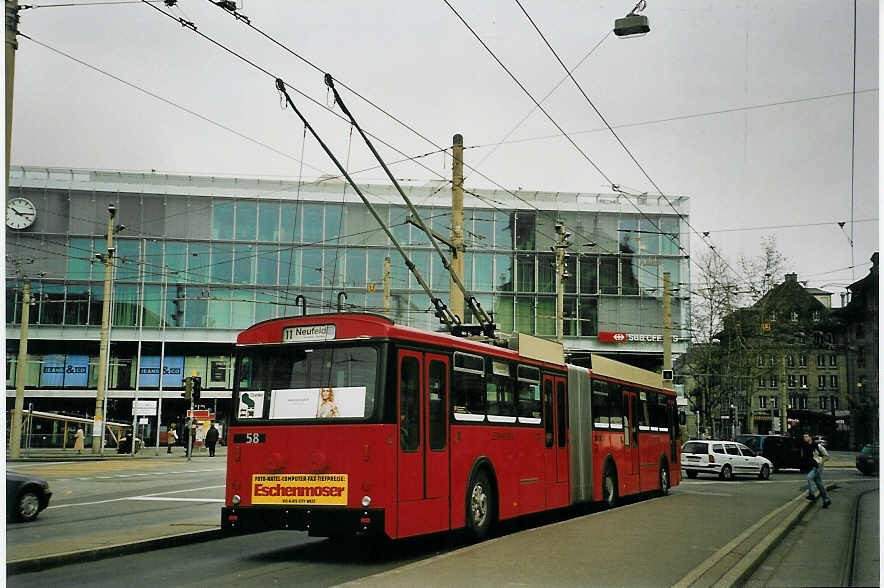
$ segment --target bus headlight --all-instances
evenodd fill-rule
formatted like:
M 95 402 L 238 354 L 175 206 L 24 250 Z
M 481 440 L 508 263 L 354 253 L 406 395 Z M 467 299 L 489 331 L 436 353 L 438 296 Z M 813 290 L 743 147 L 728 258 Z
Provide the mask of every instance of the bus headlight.
M 234 506 L 239 505 L 241 501 L 241 497 L 237 494 L 236 494 L 232 496 L 231 502 Z
M 367 495 L 363 497 L 361 502 L 362 506 L 366 508 L 370 506 L 371 502 L 371 497 Z

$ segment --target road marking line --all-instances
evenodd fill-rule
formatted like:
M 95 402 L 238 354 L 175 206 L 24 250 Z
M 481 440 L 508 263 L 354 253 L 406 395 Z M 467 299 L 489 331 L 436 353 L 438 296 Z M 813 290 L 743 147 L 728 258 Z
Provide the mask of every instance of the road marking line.
M 111 502 L 127 500 L 140 497 L 123 497 L 119 498 L 83 503 L 66 504 L 50 506 L 45 510 L 79 506 L 87 506 L 99 504 L 103 504 Z M 224 488 L 224 485 L 217 485 L 215 486 L 189 489 L 163 492 L 146 495 L 143 495 L 146 497 L 197 491 L 207 490 L 220 488 Z
M 143 501 L 171 501 L 194 502 L 218 502 L 223 503 L 225 499 L 205 498 L 179 498 L 167 497 L 145 496 L 141 496 L 137 497 L 131 497 L 126 500 Z

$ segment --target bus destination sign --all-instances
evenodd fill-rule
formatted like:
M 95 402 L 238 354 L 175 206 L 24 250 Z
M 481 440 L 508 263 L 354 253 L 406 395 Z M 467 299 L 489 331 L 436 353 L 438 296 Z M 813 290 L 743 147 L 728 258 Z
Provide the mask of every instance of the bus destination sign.
M 322 341 L 335 339 L 335 324 L 324 324 L 322 325 L 314 325 L 287 327 L 282 330 L 282 343 L 305 342 Z

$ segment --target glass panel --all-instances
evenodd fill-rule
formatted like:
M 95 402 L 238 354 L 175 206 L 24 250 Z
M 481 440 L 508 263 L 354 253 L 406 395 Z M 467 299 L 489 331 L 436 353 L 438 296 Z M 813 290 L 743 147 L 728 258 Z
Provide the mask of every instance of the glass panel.
M 564 289 L 564 293 L 577 294 L 577 284 L 578 280 L 577 273 L 577 263 L 576 256 L 568 255 L 564 261 L 565 266 Z
M 328 204 L 325 208 L 325 243 L 332 245 L 336 245 L 340 236 L 342 235 L 343 225 L 343 204 Z
M 495 273 L 496 281 L 494 287 L 495 291 L 512 292 L 514 284 L 513 267 L 513 259 L 512 255 L 495 254 L 494 258 L 495 264 Z
M 258 240 L 275 242 L 279 240 L 279 228 L 280 206 L 278 202 L 266 201 L 260 201 L 258 207 Z
M 376 287 L 376 292 L 383 292 L 384 263 L 387 252 L 383 249 L 368 249 L 366 252 L 367 259 L 366 263 L 367 273 L 367 283 L 373 283 Z
M 599 272 L 600 290 L 602 294 L 618 294 L 618 261 L 616 257 L 610 257 L 604 256 L 600 258 Z
M 532 212 L 519 211 L 517 214 L 516 231 L 516 249 L 520 250 L 531 251 L 535 250 L 535 232 L 536 214 Z
M 291 248 L 283 249 L 280 253 L 280 260 L 279 281 L 280 285 L 291 287 L 297 287 L 300 281 L 300 271 L 301 250 L 292 246 Z
M 345 204 L 346 212 L 345 216 L 346 224 L 346 243 L 353 245 L 371 245 L 384 246 L 386 243 L 386 236 L 374 218 L 366 210 L 363 204 Z M 385 218 L 386 212 L 386 207 L 376 207 L 381 218 Z
M 574 297 L 569 297 L 565 296 L 563 300 L 563 336 L 578 336 L 577 325 L 577 299 Z
M 186 276 L 181 276 L 181 278 L 186 278 L 187 282 L 205 283 L 209 282 L 210 271 L 210 267 L 209 245 L 204 243 L 192 243 L 188 243 L 187 268 Z M 231 279 L 228 277 L 227 282 Z
M 147 285 L 145 288 L 145 293 L 143 302 L 144 306 L 143 325 L 146 327 L 152 327 L 161 326 L 161 322 L 163 305 L 163 287 L 159 285 Z
M 138 286 L 134 285 L 117 285 L 114 287 L 113 312 L 113 326 L 137 326 L 138 322 L 139 306 Z
M 494 213 L 494 231 L 495 229 L 494 246 L 496 249 L 513 250 L 513 227 L 515 224 L 515 213 L 511 213 L 496 211 Z
M 255 302 L 254 304 L 255 292 L 252 290 L 238 289 L 233 292 L 233 299 L 231 303 L 231 327 L 235 329 L 244 329 L 250 326 L 255 322 L 253 318 L 253 313 L 255 309 Z
M 444 362 L 435 360 L 430 362 L 428 378 L 429 410 L 428 421 L 430 450 L 444 450 L 447 443 L 446 431 L 447 405 L 447 369 Z
M 90 259 L 92 262 L 92 280 L 103 282 L 105 274 L 105 267 L 104 262 L 94 257 L 94 254 Z M 107 250 L 107 244 L 106 239 L 93 239 L 92 246 L 93 252 L 96 254 L 105 254 Z
M 639 257 L 629 257 L 625 256 L 621 258 L 621 285 L 622 289 L 621 293 L 624 295 L 638 295 L 639 291 L 638 279 L 636 274 L 640 272 Z
M 494 277 L 493 260 L 493 255 L 485 253 L 478 253 L 473 255 L 474 261 L 474 288 L 479 291 L 491 291 Z
M 516 331 L 527 334 L 534 334 L 534 320 L 535 316 L 534 297 L 517 297 L 515 309 L 516 315 Z
M 551 211 L 540 211 L 536 217 L 536 227 L 535 231 L 536 237 L 536 243 L 534 248 L 538 251 L 549 251 L 551 246 L 556 244 L 558 237 L 555 228 L 558 216 L 557 212 Z
M 579 286 L 581 294 L 596 294 L 598 291 L 598 258 L 595 256 L 581 255 L 579 258 L 579 269 L 580 271 Z
M 88 320 L 89 290 L 87 285 L 68 285 L 67 288 L 65 308 L 65 324 L 70 325 L 86 325 Z M 10 320 L 11 316 L 7 310 L 7 321 L 11 322 Z M 145 314 L 145 321 L 147 317 Z
M 581 297 L 579 300 L 579 316 L 580 332 L 581 336 L 597 336 L 598 332 L 597 320 L 598 306 L 598 301 L 594 298 L 585 298 Z
M 400 447 L 402 451 L 416 451 L 420 445 L 420 433 L 421 429 L 420 422 L 420 368 L 418 360 L 414 357 L 403 357 L 401 363 L 400 396 L 399 412 L 400 416 Z
M 661 253 L 665 255 L 675 255 L 679 254 L 679 219 L 676 217 L 662 217 L 659 224 L 661 232 L 665 233 L 662 237 L 662 246 Z
M 224 288 L 213 288 L 210 296 L 208 300 L 208 307 L 207 326 L 210 328 L 230 328 L 231 290 Z M 188 300 L 188 323 L 190 322 L 193 300 Z M 190 295 L 190 288 L 187 293 Z
M 37 290 L 33 292 L 32 296 L 39 301 L 39 323 L 45 325 L 59 325 L 63 323 L 64 313 L 64 307 L 65 287 L 60 284 L 44 284 L 42 293 Z M 31 309 L 31 315 L 33 318 L 34 313 Z
M 409 254 L 417 269 L 426 283 L 429 283 L 430 271 L 430 251 L 411 251 Z M 410 276 L 410 283 L 409 287 L 415 289 L 420 288 L 420 285 L 414 275 L 409 272 Z
M 554 441 L 553 430 L 554 432 L 554 420 L 552 385 L 552 380 L 547 379 L 543 383 L 543 415 L 545 434 L 545 447 L 553 447 Z
M 622 253 L 633 254 L 639 252 L 638 237 L 639 223 L 637 218 L 626 217 L 619 220 L 619 251 Z
M 281 241 L 285 243 L 300 242 L 301 228 L 300 223 L 301 219 L 300 208 L 300 203 L 290 203 L 286 202 L 281 205 Z
M 640 227 L 642 231 L 639 236 L 640 253 L 653 254 L 659 254 L 660 248 L 660 233 L 661 229 L 659 224 L 659 220 L 652 217 L 650 221 L 646 219 L 642 219 L 640 223 Z
M 519 254 L 517 257 L 517 287 L 519 292 L 529 292 L 533 293 L 535 290 L 535 279 L 534 256 L 529 254 Z
M 449 292 L 450 277 L 449 273 L 444 267 L 441 257 L 434 252 L 431 255 L 431 266 L 432 274 L 430 283 L 431 290 Z M 447 248 L 442 250 L 453 267 L 453 257 Z
M 396 206 L 389 209 L 389 225 L 391 232 L 400 245 L 404 246 L 409 244 L 409 226 L 406 222 L 407 210 L 403 207 Z
M 399 289 L 397 290 L 407 289 L 409 281 L 409 273 L 401 255 L 394 251 L 391 254 L 391 289 Z M 381 276 L 383 276 L 383 272 L 382 265 L 381 270 Z
M 163 273 L 162 269 L 164 264 L 163 255 L 163 249 L 164 245 L 163 241 L 152 239 L 146 240 L 146 249 L 142 256 L 145 268 L 144 277 L 147 282 L 161 282 L 163 279 Z
M 567 442 L 567 419 L 566 402 L 565 383 L 560 381 L 556 385 L 557 418 L 558 436 L 558 447 L 565 447 Z
M 233 263 L 233 245 L 228 243 L 216 243 L 211 246 L 211 281 L 219 283 L 231 283 L 232 279 Z
M 556 293 L 556 277 L 555 256 L 551 254 L 543 254 L 537 254 L 537 272 L 538 280 L 537 291 L 545 293 Z
M 277 317 L 276 293 L 259 291 L 256 296 L 255 315 L 255 323 L 270 319 Z
M 238 201 L 236 205 L 236 229 L 235 234 L 237 240 L 247 240 L 252 241 L 256 239 L 257 229 L 257 202 L 253 201 Z
M 514 328 L 514 298 L 511 296 L 495 296 L 494 314 L 493 318 L 496 323 L 499 330 L 505 332 L 513 332 Z
M 680 266 L 680 259 L 664 258 L 662 261 L 662 270 L 660 278 L 660 283 L 662 287 L 662 273 L 667 271 L 670 275 L 670 294 L 673 296 L 680 296 L 689 294 L 686 289 L 682 295 L 682 290 L 680 284 L 680 274 L 679 270 Z
M 411 234 L 411 243 L 414 245 L 423 245 L 430 246 L 430 241 L 429 236 L 416 226 L 413 226 Z M 432 210 L 428 208 L 418 208 L 418 213 L 425 224 L 430 227 L 430 217 L 432 213 Z M 439 243 L 440 247 L 444 247 L 445 246 Z
M 190 287 L 186 289 L 186 299 L 184 300 L 185 312 L 185 326 L 191 328 L 205 328 L 207 324 L 207 312 L 208 306 L 206 298 L 203 296 L 204 292 L 200 288 Z
M 255 284 L 255 268 L 256 246 L 251 244 L 236 244 L 234 251 L 234 282 L 241 284 Z
M 256 283 L 259 285 L 273 285 L 277 284 L 277 274 L 279 253 L 278 252 L 278 247 L 274 246 L 258 246 L 257 251 L 257 270 Z
M 167 291 L 166 318 L 169 326 L 176 327 L 181 327 L 185 326 L 184 320 L 186 303 L 186 288 L 182 285 L 173 285 L 169 286 Z
M 169 276 L 160 276 L 160 280 L 171 279 L 171 272 L 185 272 L 187 267 L 187 243 L 178 241 L 167 241 L 165 244 L 165 250 L 164 265 L 168 267 Z
M 466 234 L 465 238 L 469 241 L 472 241 L 474 247 L 480 250 L 489 250 L 493 248 L 493 240 L 494 232 L 493 230 L 494 212 L 490 210 L 472 210 L 472 217 L 473 225 L 472 232 L 472 236 Z
M 89 280 L 93 257 L 91 246 L 92 244 L 91 239 L 80 239 L 72 238 L 70 241 L 67 269 L 67 278 L 71 280 Z
M 305 248 L 302 252 L 302 267 L 301 286 L 321 286 L 323 277 L 323 253 L 322 249 L 314 248 Z
M 643 257 L 638 260 L 640 263 L 637 271 L 640 292 L 641 296 L 662 297 L 662 282 L 658 274 L 659 264 L 659 258 Z M 637 258 L 633 258 L 633 267 Z
M 556 299 L 551 297 L 538 297 L 537 302 L 536 325 L 537 330 L 536 334 L 542 336 L 556 336 L 556 322 L 555 318 L 556 306 Z
M 212 238 L 220 240 L 229 240 L 233 238 L 234 215 L 234 201 L 225 199 L 215 199 L 214 202 L 212 220 Z
M 320 244 L 323 240 L 323 204 L 303 204 L 303 242 L 310 244 Z

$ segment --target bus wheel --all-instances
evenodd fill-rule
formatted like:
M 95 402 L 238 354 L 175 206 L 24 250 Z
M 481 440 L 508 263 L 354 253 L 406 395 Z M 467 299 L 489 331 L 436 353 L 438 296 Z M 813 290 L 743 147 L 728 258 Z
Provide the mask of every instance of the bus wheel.
M 602 487 L 603 501 L 605 508 L 612 508 L 616 506 L 618 494 L 617 489 L 617 478 L 614 470 L 610 465 L 606 467 L 604 474 Z
M 660 487 L 659 492 L 661 496 L 667 496 L 670 491 L 670 486 L 669 471 L 666 463 L 662 462 L 660 467 L 659 474 L 659 479 Z
M 494 499 L 489 479 L 485 471 L 478 471 L 472 478 L 467 491 L 467 527 L 473 539 L 482 539 L 488 534 L 493 519 Z

